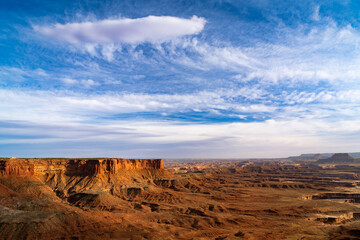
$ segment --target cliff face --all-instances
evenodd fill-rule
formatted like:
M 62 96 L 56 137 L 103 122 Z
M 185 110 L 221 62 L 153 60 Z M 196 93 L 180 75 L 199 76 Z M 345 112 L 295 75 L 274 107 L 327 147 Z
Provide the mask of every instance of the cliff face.
M 0 176 L 27 176 L 34 175 L 34 165 L 29 163 L 29 161 L 20 159 L 10 159 L 8 160 L 0 160 Z
M 117 174 L 121 170 L 150 170 L 163 169 L 163 159 L 8 159 L 6 160 L 0 160 L 0 175 L 5 176 L 23 176 L 36 175 L 34 176 L 57 173 L 61 172 L 69 176 L 88 176 L 100 174 Z
M 75 194 L 78 194 L 89 190 L 110 192 L 112 195 L 122 197 L 130 197 L 132 191 L 136 191 L 140 193 L 154 184 L 153 179 L 166 178 L 170 175 L 164 168 L 162 159 L 118 159 L 114 158 L 96 159 L 19 159 L 13 158 L 11 159 L 0 159 L 0 184 L 3 183 L 13 186 L 12 181 L 20 183 L 16 186 L 21 188 L 22 182 L 30 181 L 34 183 L 32 187 L 24 190 L 34 192 L 38 195 L 45 193 L 49 193 L 49 190 L 58 197 L 65 199 Z

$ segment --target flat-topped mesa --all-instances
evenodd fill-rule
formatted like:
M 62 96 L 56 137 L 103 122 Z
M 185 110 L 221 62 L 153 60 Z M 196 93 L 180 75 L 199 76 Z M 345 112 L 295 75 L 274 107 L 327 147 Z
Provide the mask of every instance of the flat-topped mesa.
M 62 172 L 68 175 L 83 175 L 108 174 L 117 174 L 121 169 L 126 170 L 149 170 L 164 169 L 163 164 L 163 159 L 117 159 L 113 158 L 99 159 L 17 159 L 11 158 L 13 159 L 0 160 L 0 176 L 17 176 L 40 175 L 57 172 Z
M 351 160 L 355 159 L 348 154 L 348 153 L 336 153 L 334 154 L 328 159 L 333 160 Z
M 357 162 L 358 160 L 352 157 L 347 153 L 335 153 L 335 154 L 330 157 L 331 158 L 321 159 L 316 162 L 318 163 L 350 163 Z

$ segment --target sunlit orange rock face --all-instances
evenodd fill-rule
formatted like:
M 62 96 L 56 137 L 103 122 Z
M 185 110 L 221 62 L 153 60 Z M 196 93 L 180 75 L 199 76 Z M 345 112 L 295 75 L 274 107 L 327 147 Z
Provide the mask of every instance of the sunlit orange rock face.
M 41 175 L 58 172 L 64 172 L 68 175 L 82 175 L 107 174 L 116 174 L 120 169 L 127 170 L 148 170 L 163 169 L 163 159 L 85 159 L 36 159 L 9 159 L 9 160 L 0 160 L 0 175 L 5 176 L 18 176 Z
M 29 163 L 29 161 L 20 159 L 9 159 L 11 160 L 6 160 L 0 161 L 0 175 L 17 176 L 27 176 L 34 175 L 34 164 Z

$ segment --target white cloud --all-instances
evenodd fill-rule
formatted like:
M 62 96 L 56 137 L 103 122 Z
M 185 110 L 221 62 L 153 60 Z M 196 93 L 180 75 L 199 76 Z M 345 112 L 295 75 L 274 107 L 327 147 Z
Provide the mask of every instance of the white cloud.
M 77 80 L 67 77 L 64 78 L 61 78 L 60 80 L 67 85 L 78 85 L 82 86 L 86 88 L 90 88 L 95 86 L 99 86 L 101 84 L 91 79 L 84 80 Z
M 84 87 L 89 88 L 91 87 L 100 85 L 99 83 L 94 81 L 95 80 L 89 79 L 85 80 L 81 80 L 80 82 Z
M 197 34 L 203 30 L 206 20 L 200 17 L 194 16 L 190 19 L 181 18 L 169 16 L 148 16 L 148 17 L 133 19 L 126 18 L 118 19 L 109 19 L 100 21 L 60 24 L 58 23 L 52 26 L 34 26 L 34 30 L 44 35 L 57 40 L 67 42 L 73 44 L 106 44 L 119 42 L 120 43 L 138 44 L 144 42 L 163 42 L 178 37 L 189 35 Z
M 79 83 L 78 82 L 78 81 L 71 78 L 65 77 L 67 78 L 61 78 L 60 80 L 66 84 L 71 85 Z

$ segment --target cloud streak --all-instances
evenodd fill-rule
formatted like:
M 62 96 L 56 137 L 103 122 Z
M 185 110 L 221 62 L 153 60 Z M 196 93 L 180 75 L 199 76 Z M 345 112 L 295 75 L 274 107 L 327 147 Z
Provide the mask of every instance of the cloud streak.
M 349 121 L 329 122 L 322 120 L 307 119 L 305 120 L 294 119 L 290 120 L 270 120 L 262 122 L 240 123 L 227 123 L 206 125 L 193 123 L 189 124 L 180 124 L 175 122 L 161 121 L 110 121 L 100 124 L 71 123 L 73 124 L 39 123 L 24 121 L 11 122 L 12 127 L 5 121 L 0 122 L 1 136 L 6 136 L 5 140 L 0 140 L 0 144 L 23 146 L 16 156 L 29 156 L 30 152 L 37 156 L 53 156 L 59 154 L 67 154 L 63 157 L 70 156 L 97 157 L 101 156 L 144 157 L 154 156 L 159 157 L 205 157 L 209 158 L 230 157 L 286 157 L 291 154 L 305 152 L 327 152 L 330 147 L 334 151 L 350 151 L 354 148 L 359 148 L 360 144 L 356 140 L 360 132 L 360 121 Z M 44 152 L 45 146 L 51 146 L 50 152 Z M 3 153 L 11 155 L 11 151 L 6 149 Z M 43 132 L 42 137 L 38 132 Z M 31 146 L 31 150 L 27 149 Z
M 266 116 L 276 120 L 305 119 L 323 119 L 331 117 L 334 121 L 350 118 L 359 118 L 359 90 L 335 91 L 320 91 L 318 93 L 302 91 L 284 92 L 280 96 L 253 88 L 245 88 L 234 91 L 220 90 L 212 92 L 203 91 L 191 94 L 142 94 L 128 93 L 118 94 L 109 92 L 100 94 L 83 94 L 66 91 L 36 91 L 0 90 L 0 120 L 13 121 L 29 121 L 43 123 L 86 123 L 97 122 L 102 123 L 110 120 L 129 119 L 147 119 L 151 116 L 155 116 L 154 120 L 170 119 L 188 124 L 192 122 L 191 118 L 183 118 L 187 115 L 193 115 L 195 119 L 214 121 L 224 119 L 229 119 L 233 121 L 242 121 L 248 119 L 260 121 L 267 120 Z
M 34 30 L 39 33 L 53 39 L 74 44 L 81 44 L 85 43 L 90 44 L 98 44 L 121 43 L 136 44 L 146 42 L 163 42 L 175 38 L 188 35 L 198 34 L 203 30 L 206 20 L 203 18 L 195 16 L 189 19 L 167 16 L 148 16 L 148 17 L 132 19 L 127 18 L 117 19 L 108 19 L 100 21 L 60 24 L 58 23 L 52 26 L 34 26 Z
M 82 94 L 66 91 L 59 91 L 55 92 L 45 91 L 36 91 L 0 90 L 0 119 L 9 120 L 29 120 L 37 122 L 90 122 L 105 118 L 111 118 L 115 115 L 139 113 L 152 113 L 161 115 L 176 114 L 183 114 L 189 112 L 211 112 L 216 115 L 221 115 L 220 111 L 230 111 L 252 113 L 269 113 L 274 111 L 275 107 L 260 103 L 254 104 L 244 101 L 240 104 L 230 99 L 237 96 L 244 98 L 253 98 L 260 93 L 255 89 L 245 88 L 241 91 L 233 92 L 224 91 L 212 92 L 205 91 L 192 94 L 136 94 L 132 93 L 124 94 L 109 93 L 99 94 Z M 71 84 L 78 84 L 71 79 L 64 79 Z

